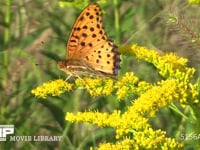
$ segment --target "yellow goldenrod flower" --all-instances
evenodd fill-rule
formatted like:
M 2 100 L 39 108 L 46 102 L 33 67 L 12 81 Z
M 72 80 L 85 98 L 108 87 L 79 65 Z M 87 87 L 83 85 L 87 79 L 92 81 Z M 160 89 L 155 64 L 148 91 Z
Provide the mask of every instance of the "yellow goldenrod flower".
M 141 148 L 139 149 L 167 149 L 165 150 L 172 149 L 182 149 L 183 147 L 183 145 L 175 141 L 174 139 L 164 137 L 166 136 L 166 132 L 159 130 L 154 130 L 151 128 L 146 128 L 141 132 L 135 132 L 134 134 L 135 144 L 133 145 L 139 145 L 137 146 Z
M 67 113 L 65 119 L 72 122 L 84 122 L 93 123 L 99 126 L 100 127 L 109 126 L 107 125 L 114 124 L 120 124 L 120 122 L 118 122 L 118 121 L 120 117 L 120 111 L 115 111 L 110 115 L 106 113 L 101 113 L 97 111 L 98 112 L 82 112 L 84 113 L 79 112 L 75 115 L 72 113 L 67 112 L 69 113 Z
M 97 78 L 99 79 L 91 78 L 77 78 L 75 81 L 76 88 L 83 87 L 85 87 L 92 96 L 109 95 L 111 94 L 114 89 L 113 87 L 114 85 L 114 80 L 112 79 L 107 78 L 105 79 Z M 42 84 L 44 85 L 37 87 L 38 88 L 32 90 L 32 94 L 33 94 L 37 97 L 44 98 L 44 99 L 48 96 L 46 95 L 58 96 L 63 92 L 72 90 L 72 88 L 73 84 L 72 84 L 60 79 L 56 80 L 45 83 Z
M 116 144 L 109 143 L 99 145 L 99 149 L 106 149 L 115 148 L 113 149 L 123 148 L 128 149 L 143 148 L 154 149 L 157 145 L 157 149 L 161 149 L 164 147 L 177 149 L 182 147 L 183 146 L 174 140 L 169 138 L 166 138 L 166 134 L 164 131 L 151 129 L 147 122 L 147 120 L 141 121 L 142 119 L 141 117 L 134 114 L 130 115 L 125 114 L 120 117 L 120 111 L 114 111 L 113 114 L 102 113 L 98 112 L 86 112 L 82 113 L 78 112 L 75 116 L 73 113 L 67 113 L 66 118 L 68 121 L 75 122 L 86 122 L 96 124 L 100 127 L 111 126 L 112 126 L 118 129 L 117 130 L 118 137 L 115 138 L 119 139 L 123 135 L 130 133 L 134 134 L 132 139 L 127 139 L 123 142 L 119 140 Z M 134 132 L 131 131 L 131 125 L 126 131 L 126 133 L 123 132 L 125 131 L 121 128 L 125 128 L 127 127 L 123 125 L 131 124 L 133 128 L 134 126 Z M 120 128 L 122 129 L 120 132 Z M 142 124 L 140 123 L 143 122 Z
M 144 47 L 142 47 L 135 45 L 127 45 L 123 46 L 120 46 L 119 48 L 121 53 L 129 55 L 133 55 L 137 57 L 138 59 L 142 59 L 148 62 L 153 64 L 160 70 L 160 74 L 164 77 L 169 77 L 173 76 L 175 71 L 178 70 L 185 72 L 185 71 L 187 68 L 185 67 L 187 63 L 187 59 L 182 58 L 177 56 L 173 53 L 165 54 L 167 55 L 160 56 L 159 53 L 154 50 L 151 50 Z
M 95 96 L 106 95 L 106 96 L 111 94 L 114 88 L 113 87 L 114 82 L 113 79 L 98 78 L 99 79 L 92 78 L 88 78 L 84 77 L 86 78 L 80 78 L 76 79 L 75 83 L 79 88 L 81 86 L 86 88 L 90 94 L 91 96 Z
M 168 105 L 173 99 L 173 96 L 175 92 L 176 88 L 176 81 L 174 80 L 167 80 L 162 82 L 158 85 L 154 86 L 143 94 L 137 99 L 134 101 L 134 105 L 132 106 L 135 111 L 141 114 L 143 114 L 144 112 L 145 116 L 147 114 L 150 116 L 154 115 L 158 108 Z M 132 109 L 131 107 L 130 109 Z
M 117 143 L 114 144 L 110 143 L 106 143 L 100 144 L 100 147 L 99 145 L 98 150 L 129 150 L 133 149 L 134 145 L 133 147 L 134 141 L 128 138 L 126 138 L 122 140 L 117 142 Z
M 116 92 L 118 99 L 122 99 L 126 97 L 128 97 L 129 94 L 134 94 L 134 91 L 136 94 L 136 91 L 135 84 L 136 86 L 139 80 L 136 76 L 135 77 L 133 72 L 127 72 L 124 77 L 120 78 L 119 81 L 115 84 L 114 88 L 118 89 L 117 90 L 117 94 Z
M 58 96 L 62 93 L 66 91 L 68 91 L 72 90 L 72 84 L 70 84 L 64 81 L 64 80 L 59 79 L 57 80 L 51 81 L 46 83 L 42 83 L 44 84 L 40 86 L 35 89 L 32 90 L 32 94 L 33 94 L 37 97 L 46 99 L 45 98 L 48 96 L 46 95 Z
M 200 0 L 189 0 L 189 3 L 192 4 L 200 4 Z

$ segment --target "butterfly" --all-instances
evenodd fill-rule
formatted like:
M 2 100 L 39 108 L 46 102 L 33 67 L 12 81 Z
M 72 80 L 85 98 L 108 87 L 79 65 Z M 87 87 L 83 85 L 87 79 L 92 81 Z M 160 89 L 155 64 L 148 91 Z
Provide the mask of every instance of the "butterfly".
M 75 22 L 69 38 L 67 43 L 66 54 L 66 60 L 57 62 L 57 65 L 60 70 L 64 71 L 67 75 L 79 77 L 80 76 L 93 76 L 108 77 L 112 77 L 117 75 L 120 68 L 120 54 L 117 47 L 112 40 L 108 39 L 103 27 L 102 20 L 102 13 L 101 9 L 98 4 L 94 3 L 95 4 L 91 4 L 85 8 Z

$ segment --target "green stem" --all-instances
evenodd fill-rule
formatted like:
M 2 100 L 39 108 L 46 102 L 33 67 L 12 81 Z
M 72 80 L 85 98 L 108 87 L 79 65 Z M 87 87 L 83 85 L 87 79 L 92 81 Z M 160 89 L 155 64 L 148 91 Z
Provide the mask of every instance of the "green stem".
M 11 0 L 6 0 L 6 10 L 5 21 L 4 19 L 5 23 L 6 27 L 5 26 L 4 40 L 5 45 L 8 44 L 8 43 L 10 39 L 10 14 Z
M 118 0 L 113 0 L 114 6 L 114 11 L 115 25 L 115 29 L 116 35 L 115 33 L 116 37 L 116 43 L 120 43 L 121 39 L 120 40 L 120 35 L 119 20 L 119 10 L 118 6 L 119 4 Z
M 11 0 L 6 0 L 6 8 L 5 21 L 4 19 L 5 23 L 5 27 L 4 38 L 4 45 L 8 45 L 8 44 L 10 40 L 10 14 L 11 14 L 10 10 L 11 4 Z M 9 67 L 7 67 L 8 63 L 8 54 L 6 53 L 4 53 L 3 58 L 3 65 L 5 69 Z M 3 78 L 5 82 L 4 83 L 8 82 L 7 81 L 7 72 L 9 70 L 7 70 L 3 72 L 5 73 L 4 74 Z
M 172 104 L 168 106 L 177 113 L 181 115 L 185 120 L 188 120 L 189 118 L 177 108 L 177 106 L 172 103 L 170 103 Z
M 8 46 L 8 44 L 10 40 L 10 14 L 11 0 L 6 0 L 6 9 L 4 21 L 5 23 L 4 41 L 4 45 L 7 46 Z M 2 66 L 3 66 L 0 76 L 1 74 L 1 78 L 3 79 L 1 84 L 0 86 L 5 87 L 6 83 L 7 83 L 8 75 L 7 76 L 8 72 L 8 57 L 9 57 L 7 53 L 8 52 L 4 52 L 0 59 L 2 59 Z M 3 92 L 2 90 L 0 94 L 1 95 L 0 99 L 2 100 L 4 99 Z M 3 110 L 2 108 L 1 110 Z M 2 115 L 2 112 L 1 113 Z

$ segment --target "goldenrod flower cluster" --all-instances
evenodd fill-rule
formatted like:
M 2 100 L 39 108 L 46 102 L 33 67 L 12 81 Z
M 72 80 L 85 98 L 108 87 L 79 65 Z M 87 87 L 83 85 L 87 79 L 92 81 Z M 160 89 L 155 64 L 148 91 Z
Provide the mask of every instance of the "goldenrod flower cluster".
M 137 92 L 137 88 L 136 87 L 139 81 L 139 80 L 136 76 L 135 77 L 133 72 L 132 71 L 131 73 L 127 73 L 120 79 L 119 80 L 115 85 L 113 88 L 116 88 L 117 90 L 116 94 L 118 98 L 118 99 L 122 99 L 127 97 L 131 94 L 135 93 L 139 93 Z
M 113 90 L 114 81 L 113 80 L 108 78 L 105 79 L 101 78 L 95 79 L 84 77 L 86 78 L 81 79 L 81 78 L 76 79 L 76 81 L 75 82 L 77 87 L 85 87 L 88 91 L 91 94 L 89 95 L 96 96 L 104 95 L 106 96 L 110 95 Z
M 200 0 L 189 0 L 189 3 L 192 4 L 200 4 Z
M 120 46 L 120 53 L 127 55 L 132 55 L 139 59 L 143 60 L 152 64 L 159 70 L 159 72 L 163 79 L 153 84 L 145 81 L 141 81 L 133 72 L 127 72 L 124 76 L 120 77 L 116 80 L 108 78 L 91 78 L 87 77 L 81 78 L 77 78 L 73 84 L 61 80 L 57 80 L 44 84 L 31 92 L 36 95 L 34 96 L 46 98 L 47 95 L 55 96 L 60 94 L 64 91 L 71 91 L 73 86 L 75 88 L 85 87 L 91 96 L 96 96 L 116 94 L 118 100 L 129 100 L 132 102 L 127 107 L 125 112 L 120 110 L 115 110 L 111 113 L 95 111 L 77 112 L 76 114 L 68 112 L 66 114 L 66 120 L 72 122 L 81 122 L 94 124 L 100 127 L 113 127 L 116 131 L 116 143 L 104 143 L 99 145 L 98 149 L 164 149 L 182 149 L 183 145 L 172 138 L 166 137 L 165 131 L 157 130 L 152 129 L 149 119 L 155 117 L 156 113 L 163 107 L 170 106 L 175 99 L 182 106 L 186 106 L 190 104 L 199 104 L 197 84 L 191 83 L 195 70 L 194 68 L 187 67 L 187 59 L 182 58 L 177 56 L 173 53 L 165 54 L 160 54 L 156 51 L 135 45 Z
M 133 146 L 134 142 L 130 139 L 128 138 L 126 138 L 120 141 L 117 141 L 115 144 L 109 143 L 100 144 L 99 148 L 97 149 L 100 150 L 128 150 L 132 148 L 133 148 Z
M 59 95 L 63 93 L 63 92 L 72 90 L 72 84 L 66 82 L 60 79 L 57 80 L 51 81 L 50 81 L 46 83 L 43 83 L 43 85 L 39 86 L 35 89 L 34 89 L 31 91 L 36 97 L 45 99 L 46 97 L 47 99 L 47 95 L 57 96 L 61 96 Z
M 190 82 L 193 78 L 193 77 L 195 70 L 196 69 L 187 67 L 187 59 L 183 58 L 177 56 L 173 53 L 166 54 L 162 56 L 163 55 L 160 56 L 158 52 L 154 50 L 150 50 L 144 47 L 142 47 L 135 45 L 128 45 L 124 46 L 121 46 L 120 49 L 122 53 L 135 55 L 138 59 L 141 59 L 153 64 L 156 67 L 160 70 L 160 75 L 168 80 L 175 80 L 176 84 L 176 100 L 180 101 L 183 104 L 187 103 L 187 99 L 188 100 L 193 103 L 193 102 L 197 103 L 198 102 L 197 97 L 198 93 L 197 88 L 197 84 L 191 84 Z

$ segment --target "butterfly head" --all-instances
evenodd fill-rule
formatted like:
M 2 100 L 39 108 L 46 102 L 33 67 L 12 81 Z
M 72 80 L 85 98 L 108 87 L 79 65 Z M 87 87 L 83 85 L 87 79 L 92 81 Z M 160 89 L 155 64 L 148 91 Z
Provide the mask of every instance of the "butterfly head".
M 67 61 L 58 61 L 57 63 L 57 67 L 61 70 L 65 72 L 66 74 L 71 75 L 71 74 L 67 66 Z

